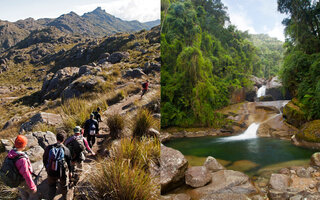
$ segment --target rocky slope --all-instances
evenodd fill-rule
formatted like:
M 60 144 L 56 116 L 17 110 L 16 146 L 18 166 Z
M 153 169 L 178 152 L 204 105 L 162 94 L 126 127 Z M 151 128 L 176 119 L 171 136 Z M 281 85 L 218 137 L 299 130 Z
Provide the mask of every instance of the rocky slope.
M 94 10 L 94 11 L 83 14 L 85 15 L 80 16 L 73 12 L 68 13 L 61 16 L 55 19 L 50 19 L 46 18 L 35 20 L 32 18 L 28 18 L 23 20 L 19 20 L 16 22 L 0 21 L 0 52 L 1 52 L 13 46 L 19 42 L 24 39 L 31 33 L 36 30 L 40 30 L 46 28 L 54 27 L 60 30 L 61 32 L 69 34 L 79 34 L 83 36 L 97 37 L 101 37 L 119 32 L 132 32 L 144 29 L 149 29 L 160 24 L 159 20 L 143 23 L 136 21 L 128 21 L 122 20 L 111 15 L 107 13 L 99 7 Z

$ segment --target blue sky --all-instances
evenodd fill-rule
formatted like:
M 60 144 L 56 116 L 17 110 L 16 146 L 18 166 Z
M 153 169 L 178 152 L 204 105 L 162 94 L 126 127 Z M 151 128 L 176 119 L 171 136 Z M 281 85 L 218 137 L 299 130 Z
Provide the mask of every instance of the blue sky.
M 0 20 L 7 20 L 12 22 L 20 19 L 24 19 L 30 17 L 37 19 L 40 18 L 55 18 L 63 14 L 70 13 L 68 12 L 73 11 L 80 15 L 86 12 L 90 12 L 99 6 L 107 12 L 115 16 L 125 20 L 139 20 L 140 22 L 144 22 L 153 20 L 160 19 L 160 0 L 0 0 Z
M 228 8 L 228 13 L 232 24 L 236 25 L 239 29 L 244 31 L 247 30 L 252 34 L 263 33 L 270 35 L 271 37 L 275 37 L 280 40 L 284 41 L 284 32 L 283 34 L 284 27 L 281 23 L 285 15 L 280 14 L 277 10 L 277 0 L 221 0 Z

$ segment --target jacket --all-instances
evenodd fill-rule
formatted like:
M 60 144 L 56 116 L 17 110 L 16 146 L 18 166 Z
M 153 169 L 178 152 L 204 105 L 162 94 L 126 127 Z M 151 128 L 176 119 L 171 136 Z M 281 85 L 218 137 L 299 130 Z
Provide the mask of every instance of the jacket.
M 29 158 L 28 157 L 24 152 L 18 151 L 14 148 L 8 153 L 8 157 L 10 158 L 14 158 L 18 156 L 19 155 L 23 154 L 26 156 L 16 161 L 15 165 L 17 168 L 20 174 L 22 175 L 31 191 L 35 191 L 37 187 L 34 182 L 32 178 L 33 169 Z

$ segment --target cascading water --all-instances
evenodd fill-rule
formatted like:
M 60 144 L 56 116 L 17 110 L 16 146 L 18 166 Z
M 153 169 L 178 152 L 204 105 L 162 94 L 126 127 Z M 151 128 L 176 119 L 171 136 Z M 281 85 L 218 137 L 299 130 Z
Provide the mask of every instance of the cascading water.
M 257 96 L 258 98 L 262 96 L 265 96 L 266 90 L 266 86 L 264 85 L 260 87 L 257 92 Z
M 244 140 L 250 139 L 257 138 L 257 131 L 259 127 L 260 124 L 258 123 L 252 123 L 245 132 L 237 136 L 233 136 L 229 137 L 221 138 L 221 140 L 226 141 Z

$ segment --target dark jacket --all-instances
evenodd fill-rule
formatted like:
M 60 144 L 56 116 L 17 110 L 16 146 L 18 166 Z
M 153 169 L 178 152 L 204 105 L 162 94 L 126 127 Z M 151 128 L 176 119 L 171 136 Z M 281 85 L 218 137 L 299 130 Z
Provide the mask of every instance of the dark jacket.
M 93 119 L 89 119 L 85 122 L 84 129 L 84 136 L 88 136 L 90 131 L 91 124 L 94 124 L 96 128 L 95 133 L 98 134 L 99 132 L 99 126 L 97 120 Z
M 99 122 L 102 122 L 100 113 L 98 111 L 94 111 L 93 114 L 94 114 L 94 118 Z
M 62 146 L 62 147 L 64 151 L 64 157 L 65 161 L 67 164 L 69 170 L 70 172 L 72 168 L 71 163 L 71 155 L 70 151 L 66 146 L 62 144 L 57 143 L 52 145 L 47 146 L 43 155 L 43 163 L 45 167 L 46 167 L 49 161 L 49 153 L 51 149 L 53 146 L 58 147 L 58 148 Z

